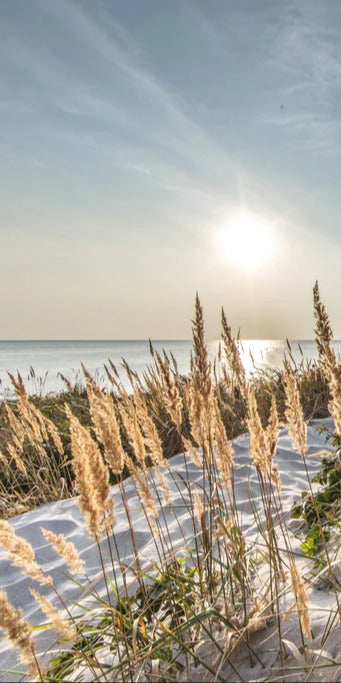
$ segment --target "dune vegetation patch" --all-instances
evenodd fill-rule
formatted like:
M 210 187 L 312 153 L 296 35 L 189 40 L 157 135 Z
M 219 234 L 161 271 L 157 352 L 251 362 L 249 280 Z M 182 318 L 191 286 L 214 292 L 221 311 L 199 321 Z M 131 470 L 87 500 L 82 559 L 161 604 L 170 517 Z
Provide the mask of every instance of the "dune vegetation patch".
M 332 345 L 332 330 L 316 284 L 314 290 L 318 361 L 296 364 L 289 350 L 282 370 L 255 372 L 247 378 L 236 343 L 223 311 L 221 351 L 213 367 L 207 355 L 202 307 L 197 296 L 195 307 L 192 361 L 188 378 L 180 375 L 175 358 L 151 349 L 151 366 L 141 377 L 124 364 L 131 391 L 125 390 L 116 367 L 110 364 L 105 369 L 113 390 L 104 391 L 84 367 L 86 391 L 68 385 L 66 394 L 52 398 L 28 398 L 22 378 L 11 376 L 17 400 L 1 405 L 0 493 L 2 518 L 0 525 L 3 576 L 20 571 L 22 606 L 12 603 L 5 579 L 0 594 L 0 626 L 7 640 L 0 645 L 4 675 L 17 681 L 22 674 L 39 681 L 294 681 L 339 680 L 341 671 L 339 511 L 340 505 L 341 365 Z

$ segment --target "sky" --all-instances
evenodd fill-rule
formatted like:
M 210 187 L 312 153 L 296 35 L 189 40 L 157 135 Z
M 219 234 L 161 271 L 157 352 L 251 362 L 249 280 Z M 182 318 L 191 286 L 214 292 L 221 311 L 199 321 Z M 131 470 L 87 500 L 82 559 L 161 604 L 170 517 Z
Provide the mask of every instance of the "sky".
M 336 336 L 341 337 L 340 277 L 341 237 L 340 217 L 341 133 L 341 1 L 333 0 L 147 0 L 0 0 L 0 231 L 0 339 L 144 339 L 189 339 L 196 291 L 204 307 L 207 338 L 219 338 L 222 305 L 233 330 L 245 338 L 313 338 L 312 286 L 317 278 Z M 248 219 L 249 231 L 245 232 L 240 217 Z

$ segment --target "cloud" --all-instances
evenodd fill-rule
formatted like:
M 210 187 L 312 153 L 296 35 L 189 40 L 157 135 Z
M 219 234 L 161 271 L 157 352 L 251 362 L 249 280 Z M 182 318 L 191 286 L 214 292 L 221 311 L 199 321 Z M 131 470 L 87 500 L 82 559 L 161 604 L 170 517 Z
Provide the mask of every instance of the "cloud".
M 29 124 L 36 127 L 40 147 L 34 152 L 53 167 L 55 157 L 60 167 L 70 159 L 73 174 L 77 175 L 76 160 L 79 153 L 79 173 L 100 167 L 106 169 L 109 178 L 121 170 L 130 183 L 130 195 L 135 187 L 154 191 L 154 205 L 165 206 L 168 201 L 174 213 L 189 218 L 191 211 L 196 222 L 201 209 L 203 223 L 228 208 L 231 202 L 249 203 L 251 209 L 271 211 L 271 203 L 276 193 L 264 183 L 261 166 L 250 162 L 246 171 L 248 156 L 243 147 L 243 121 L 236 123 L 235 134 L 227 130 L 218 136 L 208 121 L 205 126 L 186 91 L 177 89 L 167 80 L 158 78 L 146 51 L 146 45 L 127 31 L 116 19 L 114 3 L 76 2 L 72 0 L 32 0 L 30 29 L 21 36 L 16 32 L 8 32 L 0 48 L 7 61 L 24 70 L 27 86 L 22 98 L 23 106 L 34 108 L 36 116 L 31 116 Z M 245 45 L 253 23 L 247 12 L 239 12 L 238 3 L 227 13 L 221 26 L 217 17 L 207 16 L 194 2 L 186 5 L 186 22 L 191 20 L 202 36 L 202 43 L 209 57 L 212 47 L 217 45 L 229 55 L 238 42 L 239 32 L 246 22 L 246 30 L 242 37 Z M 280 117 L 269 117 L 264 121 L 296 131 L 298 136 L 309 127 L 315 143 L 326 146 L 327 127 L 321 114 L 316 120 L 318 135 L 314 131 L 312 118 L 307 111 Z M 208 111 L 215 112 L 217 105 L 223 118 L 234 106 L 237 119 L 239 112 L 230 92 L 221 92 L 219 101 L 206 101 Z M 288 17 L 276 59 L 284 53 L 290 21 Z M 35 137 L 27 134 L 24 143 L 17 148 L 19 164 L 24 149 Z M 42 22 L 45 40 L 41 42 L 36 32 L 36 18 Z M 234 47 L 230 46 L 224 33 L 226 26 L 234 35 Z M 252 121 L 253 113 L 245 110 L 242 115 Z M 265 20 L 257 16 L 257 27 Z M 257 146 L 257 131 L 255 127 L 255 150 Z M 33 158 L 28 149 L 26 158 Z M 190 55 L 191 45 L 186 46 Z
M 194 144 L 200 144 L 204 154 L 209 153 L 208 163 L 211 156 L 219 157 L 221 162 L 229 163 L 229 160 L 216 143 L 212 141 L 205 131 L 192 119 L 185 112 L 185 104 L 178 95 L 159 83 L 157 79 L 142 63 L 143 50 L 126 30 L 111 15 L 109 25 L 105 26 L 85 12 L 82 7 L 70 1 L 59 0 L 55 3 L 39 0 L 38 5 L 42 10 L 54 16 L 56 20 L 71 28 L 77 40 L 81 40 L 86 43 L 88 49 L 97 54 L 103 61 L 103 67 L 109 64 L 124 76 L 125 84 L 129 84 L 132 89 L 139 92 L 143 95 L 142 107 L 150 103 L 167 118 L 161 121 L 155 136 L 165 143 L 169 142 L 174 147 L 193 162 Z M 148 127 L 148 121 L 140 121 L 140 128 Z M 136 121 L 140 112 L 136 111 Z M 176 134 L 180 140 L 177 145 Z
M 281 4 L 278 28 L 271 46 L 272 56 L 266 61 L 278 74 L 276 92 L 283 105 L 274 112 L 264 114 L 260 116 L 261 122 L 286 129 L 292 133 L 294 142 L 299 148 L 328 155 L 339 155 L 341 151 L 340 142 L 340 133 L 341 127 L 338 114 L 341 97 L 341 31 L 338 27 L 341 19 L 341 5 L 333 3 L 308 2 L 300 1 Z
M 37 0 L 32 6 L 44 18 L 45 42 L 40 42 L 31 24 L 31 35 L 19 36 L 13 32 L 3 41 L 1 51 L 7 61 L 24 71 L 26 87 L 22 100 L 27 99 L 25 106 L 31 108 L 36 116 L 31 125 L 38 125 L 42 141 L 47 139 L 49 148 L 53 139 L 83 146 L 91 154 L 115 167 L 130 168 L 131 172 L 147 178 L 150 185 L 181 192 L 184 177 L 203 194 L 211 193 L 214 202 L 224 202 L 227 187 L 232 194 L 236 183 L 235 161 L 189 111 L 188 103 L 165 82 L 160 83 L 145 59 L 144 48 L 117 21 L 112 11 L 105 17 L 99 12 L 102 6 L 61 0 Z M 210 32 L 213 41 L 214 30 L 209 22 L 196 13 L 205 33 Z M 86 72 L 85 64 L 90 64 L 95 59 L 98 70 Z M 74 56 L 70 64 L 68 54 L 72 40 Z M 55 38 L 49 46 L 49 35 Z

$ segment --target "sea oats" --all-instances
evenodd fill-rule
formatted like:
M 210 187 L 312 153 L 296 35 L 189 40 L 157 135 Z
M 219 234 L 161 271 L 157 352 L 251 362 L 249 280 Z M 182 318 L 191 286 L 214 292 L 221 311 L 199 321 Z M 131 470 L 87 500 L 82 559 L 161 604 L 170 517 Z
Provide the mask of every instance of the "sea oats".
M 38 667 L 35 655 L 35 649 L 33 639 L 33 632 L 28 622 L 23 617 L 22 609 L 16 609 L 9 603 L 6 591 L 0 591 L 0 627 L 13 644 L 18 651 L 21 661 L 28 666 L 28 674 L 35 680 L 41 680 L 41 672 Z
M 328 405 L 329 412 L 334 419 L 336 431 L 341 437 L 341 368 L 332 345 L 333 336 L 328 316 L 325 307 L 321 301 L 319 292 L 318 283 L 316 282 L 314 288 L 314 313 L 316 320 L 316 342 L 321 363 L 328 380 L 331 396 L 331 400 Z
M 152 494 L 150 486 L 146 478 L 146 471 L 139 469 L 130 456 L 126 454 L 125 459 L 125 463 L 131 475 L 133 476 L 138 494 L 142 503 L 146 509 L 149 515 L 157 520 L 158 514 Z
M 282 485 L 281 481 L 279 468 L 277 463 L 272 463 L 271 465 L 271 469 L 270 473 L 271 479 L 276 486 L 279 495 L 281 492 Z
M 42 418 L 37 418 L 37 411 L 34 411 L 32 406 L 29 402 L 27 397 L 19 397 L 17 403 L 18 410 L 21 422 L 25 431 L 26 438 L 29 443 L 33 443 L 43 458 L 47 458 L 47 455 L 42 445 L 48 441 L 48 435 Z
M 108 507 L 109 487 L 109 476 L 108 469 L 104 462 L 97 445 L 91 437 L 87 429 L 81 425 L 78 419 L 72 413 L 66 406 L 66 412 L 70 421 L 71 443 L 72 462 L 75 475 L 76 488 L 79 494 L 78 502 L 83 515 L 86 522 L 89 533 L 99 540 L 101 529 L 101 523 L 109 513 L 111 517 L 112 505 Z
M 14 462 L 19 471 L 25 476 L 27 476 L 27 471 L 21 455 L 20 451 L 18 452 L 14 445 L 10 443 L 6 446 L 9 455 Z
M 33 403 L 25 400 L 22 405 L 22 411 L 32 425 L 32 429 L 37 435 L 37 439 L 44 443 L 48 442 L 49 438 L 44 417 L 40 411 L 36 407 Z M 20 409 L 20 401 L 19 404 L 19 411 Z
M 250 386 L 247 393 L 248 405 L 248 415 L 247 424 L 250 436 L 250 454 L 257 468 L 262 475 L 268 477 L 269 480 L 273 481 L 279 492 L 281 485 L 278 467 L 273 461 L 277 443 L 279 425 L 276 404 L 273 399 L 267 429 L 263 428 L 259 414 L 254 389 Z
M 269 418 L 266 430 L 266 437 L 268 448 L 269 457 L 272 459 L 275 454 L 278 439 L 279 429 L 279 422 L 276 401 L 276 397 L 272 394 L 271 401 L 271 405 Z
M 207 450 L 210 433 L 210 421 L 207 415 L 207 409 L 209 409 L 209 403 L 210 399 L 208 395 L 204 397 L 201 391 L 197 387 L 193 381 L 191 381 L 188 388 L 188 398 L 189 418 L 191 430 L 191 434 L 194 440 L 203 450 Z
M 52 585 L 52 581 L 51 577 L 44 574 L 42 569 L 36 560 L 35 554 L 33 548 L 26 540 L 21 537 L 17 536 L 10 524 L 4 520 L 0 520 L 0 542 L 6 550 L 8 559 L 16 566 L 22 570 L 22 572 L 34 580 L 42 584 Z
M 49 433 L 59 454 L 63 455 L 63 446 L 58 431 L 53 422 L 46 417 L 41 412 L 28 398 L 24 385 L 19 383 L 16 388 L 18 399 L 17 404 L 20 421 L 14 414 L 8 406 L 6 407 L 7 415 L 13 430 L 23 443 L 25 435 L 29 440 L 33 440 L 41 444 L 49 442 Z
M 201 392 L 203 398 L 207 398 L 211 391 L 211 365 L 208 356 L 207 348 L 205 340 L 203 312 L 198 295 L 196 293 L 195 308 L 195 317 L 193 321 L 193 335 L 194 357 L 191 364 L 191 378 L 196 389 Z
M 86 380 L 86 385 L 91 417 L 92 419 L 97 439 L 103 445 L 105 454 L 105 459 L 113 473 L 117 474 L 121 474 L 124 464 L 124 453 L 121 441 L 119 424 L 118 423 L 114 404 L 112 396 L 101 391 L 91 376 L 82 364 Z
M 213 425 L 214 436 L 214 440 L 216 448 L 216 459 L 219 471 L 226 488 L 229 488 L 231 484 L 231 479 L 233 464 L 233 449 L 232 442 L 228 440 L 216 397 L 212 395 L 211 404 L 211 417 Z
M 84 574 L 84 563 L 81 559 L 73 543 L 66 540 L 63 534 L 56 534 L 46 529 L 41 527 L 41 530 L 44 536 L 49 542 L 57 553 L 64 559 L 71 574 Z
M 26 400 L 27 402 L 28 398 L 24 383 L 20 373 L 18 371 L 16 379 L 13 374 L 7 371 L 7 373 L 15 390 L 18 399 Z
M 326 367 L 326 372 L 328 379 L 330 391 L 332 396 L 331 400 L 328 404 L 328 408 L 331 415 L 334 419 L 336 431 L 341 438 L 341 369 L 340 365 L 336 363 L 336 358 L 334 364 L 328 363 Z
M 183 406 L 178 384 L 174 379 L 171 373 L 169 361 L 167 357 L 161 359 L 160 355 L 155 351 L 155 357 L 160 379 L 162 386 L 162 395 L 161 399 L 164 403 L 166 409 L 176 426 L 179 432 L 181 431 Z
M 222 338 L 224 346 L 224 351 L 226 359 L 231 370 L 237 381 L 237 383 L 243 397 L 246 398 L 247 391 L 246 389 L 247 385 L 245 371 L 240 356 L 239 350 L 236 342 L 232 335 L 231 329 L 227 322 L 223 308 L 222 311 Z
M 316 321 L 316 327 L 315 331 L 316 335 L 316 342 L 320 360 L 323 366 L 327 362 L 333 359 L 334 352 L 331 345 L 333 339 L 333 335 L 329 319 L 324 304 L 321 302 L 318 284 L 316 280 L 313 291 L 314 309 L 314 314 Z
M 199 454 L 197 449 L 193 446 L 192 442 L 184 436 L 182 436 L 182 440 L 184 448 L 189 454 L 192 461 L 198 468 L 202 467 L 202 458 Z
M 24 451 L 23 446 L 23 442 L 20 440 L 22 439 L 18 439 L 16 434 L 13 431 L 11 435 L 12 445 L 15 449 L 17 453 L 20 458 L 22 457 Z
M 47 429 L 49 433 L 53 443 L 59 455 L 63 455 L 64 453 L 64 449 L 60 436 L 56 427 L 53 422 L 44 416 L 44 422 Z
M 294 559 L 292 557 L 290 561 L 291 585 L 292 591 L 295 597 L 296 605 L 297 610 L 303 634 L 309 640 L 311 637 L 311 627 L 307 594 L 298 568 Z
M 70 641 L 77 639 L 77 630 L 74 625 L 65 620 L 61 611 L 56 609 L 49 600 L 34 589 L 30 589 L 31 594 L 38 603 L 42 611 L 50 621 L 51 625 L 56 631 Z
M 145 446 L 154 465 L 163 465 L 168 466 L 168 461 L 164 456 L 161 441 L 154 423 L 152 419 L 148 413 L 144 398 L 137 393 L 134 398 L 136 411 L 138 416 L 140 427 L 143 433 Z
M 200 527 L 202 526 L 204 510 L 204 506 L 203 505 L 202 500 L 196 488 L 195 487 L 193 495 L 194 501 L 194 511 Z
M 41 412 L 34 404 L 30 403 L 30 408 L 32 412 L 40 426 L 42 437 L 46 443 L 49 439 L 49 435 L 59 455 L 64 455 L 64 450 L 63 445 L 59 434 L 57 429 L 53 422 L 44 415 Z
M 112 497 L 108 497 L 108 498 L 105 504 L 105 508 L 104 517 L 102 525 L 107 534 L 111 534 L 113 533 L 114 521 L 114 501 Z
M 146 469 L 146 462 L 147 454 L 144 439 L 139 424 L 134 403 L 132 398 L 127 396 L 124 401 L 120 404 L 119 409 L 124 429 L 126 433 L 129 442 L 133 450 L 136 459 L 140 467 L 144 470 Z
M 247 424 L 250 435 L 250 454 L 255 464 L 264 475 L 268 472 L 267 445 L 266 435 L 263 429 L 259 415 L 257 405 L 254 389 L 250 387 L 247 394 L 248 402 L 248 415 Z
M 291 369 L 287 365 L 284 375 L 284 382 L 286 397 L 286 407 L 285 414 L 288 424 L 288 431 L 293 443 L 293 446 L 297 452 L 302 456 L 306 453 L 307 447 L 307 427 L 305 422 L 296 379 Z
M 154 500 L 151 491 L 150 487 L 144 476 L 142 472 L 137 470 L 134 474 L 134 478 L 136 479 L 138 492 L 142 502 L 144 505 L 148 513 L 155 519 L 157 519 L 158 515 Z
M 163 494 L 163 503 L 170 506 L 172 505 L 172 501 L 170 493 L 170 488 L 163 474 L 158 466 L 155 467 L 155 468 L 157 479 L 158 486 L 159 486 Z
M 270 413 L 267 426 L 265 432 L 265 436 L 267 447 L 267 463 L 268 475 L 276 485 L 279 493 L 281 489 L 281 483 L 278 465 L 272 461 L 275 456 L 279 432 L 279 423 L 278 414 L 275 395 L 272 395 Z
M 16 447 L 18 451 L 22 451 L 23 444 L 25 439 L 25 431 L 20 420 L 16 416 L 10 407 L 5 402 L 5 408 L 7 417 L 12 430 L 13 434 L 16 438 Z

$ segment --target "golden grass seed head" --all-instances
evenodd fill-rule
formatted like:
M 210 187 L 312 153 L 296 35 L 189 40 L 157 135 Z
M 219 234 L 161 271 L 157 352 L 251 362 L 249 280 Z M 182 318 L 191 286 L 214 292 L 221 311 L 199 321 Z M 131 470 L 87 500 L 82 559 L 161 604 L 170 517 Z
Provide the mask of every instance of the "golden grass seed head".
M 28 674 L 35 680 L 41 680 L 41 673 L 36 660 L 32 629 L 27 621 L 23 617 L 21 609 L 15 609 L 13 605 L 9 602 L 7 595 L 5 591 L 0 591 L 0 627 L 18 651 L 21 661 L 28 666 Z
M 300 398 L 299 390 L 295 376 L 292 370 L 287 366 L 284 373 L 284 382 L 286 397 L 286 407 L 285 414 L 288 424 L 288 430 L 295 449 L 299 454 L 303 456 L 307 449 L 307 427 L 304 420 L 304 416 Z
M 195 487 L 193 495 L 194 501 L 194 511 L 198 522 L 201 527 L 202 521 L 202 517 L 204 512 L 204 508 L 201 497 L 200 496 L 197 489 Z
M 63 616 L 62 612 L 56 609 L 49 600 L 34 589 L 30 589 L 31 594 L 39 605 L 41 610 L 50 621 L 51 627 L 55 629 L 60 634 L 72 642 L 77 638 L 77 630 L 74 624 L 70 624 Z
M 198 294 L 196 294 L 195 307 L 195 315 L 192 328 L 193 336 L 194 355 L 192 359 L 191 368 L 191 374 L 192 380 L 197 390 L 199 390 L 204 398 L 208 397 L 211 391 L 212 382 L 211 381 L 211 364 L 208 358 L 208 354 L 205 339 L 203 312 Z
M 239 388 L 243 397 L 246 398 L 247 392 L 247 384 L 245 370 L 242 363 L 239 350 L 236 342 L 232 334 L 231 327 L 228 325 L 225 314 L 224 309 L 222 309 L 222 337 L 225 356 L 232 374 L 236 379 Z
M 266 436 L 262 426 L 258 411 L 255 393 L 253 388 L 249 386 L 247 395 L 248 403 L 248 413 L 247 424 L 250 435 L 250 454 L 255 464 L 262 473 L 266 474 L 268 470 L 267 445 Z
M 124 466 L 124 453 L 121 441 L 119 425 L 117 419 L 114 403 L 111 395 L 101 391 L 91 376 L 82 365 L 86 380 L 87 393 L 91 417 L 97 438 L 104 448 L 106 461 L 114 474 L 121 474 Z
M 314 314 L 316 321 L 316 327 L 315 331 L 316 337 L 316 342 L 319 354 L 320 361 L 324 364 L 331 356 L 332 349 L 331 344 L 333 337 L 333 335 L 329 319 L 324 305 L 321 300 L 318 283 L 316 280 L 313 291 L 314 310 Z
M 307 593 L 303 583 L 303 581 L 295 560 L 291 557 L 290 562 L 291 588 L 295 597 L 297 610 L 303 634 L 309 640 L 311 637 L 311 626 L 309 610 Z
M 137 394 L 135 396 L 135 407 L 138 417 L 140 426 L 144 439 L 145 446 L 154 465 L 168 465 L 167 461 L 164 456 L 161 441 L 154 423 L 148 412 L 144 399 L 141 395 Z
M 71 443 L 72 462 L 75 475 L 75 481 L 77 490 L 79 494 L 78 503 L 86 522 L 89 533 L 97 539 L 100 537 L 101 529 L 101 521 L 104 520 L 109 494 L 109 476 L 108 469 L 103 461 L 97 445 L 91 437 L 87 429 L 81 425 L 78 420 L 67 407 L 66 411 L 70 421 Z
M 266 441 L 267 439 L 269 457 L 272 459 L 275 454 L 277 444 L 279 432 L 279 421 L 276 400 L 274 393 L 271 398 L 271 405 L 269 418 L 268 423 L 266 430 Z
M 41 527 L 41 531 L 46 539 L 51 544 L 54 549 L 66 563 L 71 574 L 84 574 L 84 563 L 79 556 L 78 552 L 72 542 L 66 540 L 63 534 L 56 534 L 46 529 Z
M 144 470 L 146 469 L 146 462 L 147 454 L 144 439 L 139 424 L 133 399 L 130 397 L 126 397 L 125 401 L 119 405 L 119 410 L 123 425 L 125 431 L 129 442 L 133 450 L 136 459 L 140 467 Z
M 27 477 L 27 471 L 20 451 L 18 451 L 14 445 L 10 443 L 6 446 L 8 453 L 10 457 L 14 462 L 18 470 L 26 477 Z
M 34 551 L 30 543 L 21 537 L 17 536 L 10 524 L 4 520 L 0 520 L 0 542 L 6 550 L 8 559 L 16 566 L 22 570 L 22 572 L 34 580 L 42 584 L 50 585 L 52 584 L 52 580 L 50 576 L 45 575 L 41 567 L 37 562 Z
M 233 450 L 232 441 L 228 439 L 221 415 L 216 397 L 212 393 L 211 398 L 211 418 L 213 425 L 214 442 L 217 450 L 216 459 L 220 474 L 224 483 L 226 488 L 230 488 L 233 466 Z

